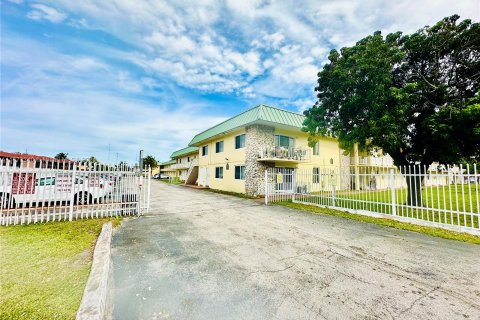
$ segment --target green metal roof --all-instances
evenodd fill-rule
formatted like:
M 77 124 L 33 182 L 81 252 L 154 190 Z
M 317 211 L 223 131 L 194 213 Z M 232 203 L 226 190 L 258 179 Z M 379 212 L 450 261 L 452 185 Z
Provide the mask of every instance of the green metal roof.
M 160 165 L 168 165 L 175 164 L 176 162 L 176 160 L 171 160 L 164 162 L 160 163 Z
M 301 128 L 305 119 L 304 115 L 281 109 L 265 105 L 259 105 L 250 109 L 219 124 L 196 135 L 189 144 L 190 146 L 194 145 L 218 135 L 225 133 L 234 129 L 245 126 L 254 122 L 261 121 L 270 122 L 273 124 L 279 124 L 299 128 Z
M 188 147 L 175 151 L 171 154 L 171 158 L 177 158 L 191 153 L 198 152 L 198 147 L 190 147 L 192 146 Z

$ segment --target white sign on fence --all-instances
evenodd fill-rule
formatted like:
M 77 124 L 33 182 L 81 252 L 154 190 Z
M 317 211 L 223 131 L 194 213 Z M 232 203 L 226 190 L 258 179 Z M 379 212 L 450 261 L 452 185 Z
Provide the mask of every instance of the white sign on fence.
M 55 176 L 55 186 L 56 192 L 70 192 L 72 189 L 72 175 L 68 173 L 57 173 Z

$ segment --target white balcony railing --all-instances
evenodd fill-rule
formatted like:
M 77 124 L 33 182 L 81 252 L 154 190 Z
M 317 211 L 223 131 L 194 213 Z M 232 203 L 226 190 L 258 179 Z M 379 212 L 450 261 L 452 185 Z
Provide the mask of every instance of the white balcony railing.
M 192 161 L 188 162 L 174 164 L 170 167 L 173 169 L 177 170 L 184 169 L 189 169 L 193 163 L 193 165 L 196 165 L 196 160 L 198 159 L 192 159 Z
M 310 150 L 299 148 L 272 147 L 265 147 L 260 149 L 259 156 L 259 160 L 275 160 L 298 161 L 306 161 L 310 160 L 311 155 Z
M 352 165 L 356 163 L 359 165 L 380 166 L 393 166 L 393 159 L 390 158 L 385 156 L 381 157 L 374 157 L 368 156 L 370 157 L 358 157 L 356 162 L 355 156 L 351 158 L 351 163 Z

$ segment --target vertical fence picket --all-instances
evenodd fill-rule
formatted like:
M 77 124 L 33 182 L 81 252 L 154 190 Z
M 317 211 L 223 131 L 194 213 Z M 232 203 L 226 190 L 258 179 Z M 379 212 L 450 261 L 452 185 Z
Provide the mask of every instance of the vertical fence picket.
M 470 167 L 468 163 L 467 165 L 467 183 L 469 198 L 469 208 L 470 222 L 470 226 L 474 227 L 473 212 L 473 198 L 471 194 L 471 189 L 472 189 L 470 185 L 471 184 Z M 465 211 L 467 211 L 466 209 Z
M 464 195 L 465 194 L 464 189 L 465 181 L 465 177 L 463 173 L 463 164 L 461 164 L 460 167 L 460 171 L 462 175 L 461 180 L 462 184 L 461 182 L 462 195 Z M 462 209 L 465 213 L 466 211 L 465 198 L 466 197 L 462 196 Z M 467 213 L 463 214 L 464 226 L 466 226 L 467 225 L 466 214 Z
M 480 228 L 480 203 L 480 199 L 478 184 L 479 184 L 480 176 L 477 171 L 477 167 L 476 163 L 473 165 L 474 169 L 475 182 L 476 200 L 476 206 L 477 210 L 476 214 L 477 220 L 477 226 L 479 230 Z

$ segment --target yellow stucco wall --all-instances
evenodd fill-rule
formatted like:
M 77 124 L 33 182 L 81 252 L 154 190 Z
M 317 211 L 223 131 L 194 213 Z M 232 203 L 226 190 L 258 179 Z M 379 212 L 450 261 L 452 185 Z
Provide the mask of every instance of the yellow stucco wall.
M 320 139 L 319 144 L 319 155 L 313 155 L 313 148 L 308 146 L 308 134 L 303 132 L 294 130 L 276 129 L 275 131 L 275 135 L 283 135 L 295 138 L 295 148 L 300 148 L 309 150 L 310 154 L 310 160 L 299 162 L 295 164 L 287 163 L 283 163 L 279 161 L 276 162 L 276 167 L 289 167 L 301 169 L 310 169 L 314 167 L 329 168 L 338 168 L 340 164 L 340 158 L 341 152 L 337 139 L 325 137 Z
M 207 183 L 203 178 L 206 168 L 208 171 L 208 184 L 209 188 L 241 193 L 245 193 L 245 184 L 244 180 L 239 180 L 235 179 L 235 166 L 245 165 L 245 148 L 235 149 L 235 137 L 246 132 L 243 128 L 224 135 L 201 145 L 199 151 L 199 184 L 203 185 Z M 223 179 L 215 179 L 215 167 L 223 167 Z M 215 144 L 220 141 L 224 141 L 224 151 L 219 153 L 215 153 Z M 204 146 L 208 144 L 208 155 L 202 157 L 202 146 Z M 229 166 L 228 171 L 226 168 L 227 162 Z
M 235 165 L 245 165 L 245 149 L 235 149 L 235 136 L 245 133 L 245 129 L 243 128 L 224 135 L 201 145 L 199 149 L 199 185 L 208 185 L 210 188 L 241 193 L 245 193 L 245 181 L 235 179 Z M 275 129 L 275 135 L 283 135 L 295 138 L 295 147 L 309 150 L 310 154 L 310 160 L 298 163 L 275 161 L 275 167 L 281 167 L 311 170 L 315 167 L 319 167 L 323 169 L 330 168 L 338 168 L 340 164 L 340 149 L 337 141 L 332 138 L 322 138 L 319 142 L 319 155 L 313 155 L 313 149 L 308 146 L 308 134 L 304 133 L 299 130 Z M 215 143 L 224 140 L 224 152 L 220 153 L 215 153 Z M 223 175 L 223 179 L 215 179 L 215 167 L 224 167 Z M 208 156 L 201 156 L 202 148 L 204 145 L 208 145 Z M 204 177 L 205 173 L 205 169 L 208 169 L 208 183 Z M 225 169 L 228 162 L 229 170 Z
M 175 159 L 177 163 L 177 165 L 185 165 L 186 167 L 187 168 L 183 168 L 181 167 L 176 169 L 175 176 L 179 177 L 183 181 L 185 178 L 189 168 L 190 164 L 194 159 L 198 158 L 198 154 L 197 152 L 193 152 L 188 154 L 187 154 Z
M 156 166 L 158 167 L 152 168 L 151 172 L 152 176 L 156 174 L 160 173 L 160 166 Z
M 340 165 L 341 150 L 338 142 L 335 138 L 323 137 L 318 141 L 319 147 L 319 155 L 313 155 L 313 148 L 308 146 L 308 134 L 303 132 L 294 130 L 276 129 L 275 134 L 288 136 L 294 138 L 295 138 L 295 148 L 300 148 L 309 150 L 310 154 L 310 160 L 298 162 L 299 163 L 287 163 L 279 161 L 274 162 L 276 167 L 294 168 L 297 172 L 297 176 L 299 180 L 297 183 L 308 185 L 309 190 L 313 191 L 317 191 L 328 187 L 333 182 L 324 174 L 333 171 L 338 172 Z M 321 175 L 319 178 L 319 183 L 313 183 L 312 178 L 313 168 L 319 168 Z M 337 185 L 341 185 L 339 179 L 335 179 L 334 184 Z

